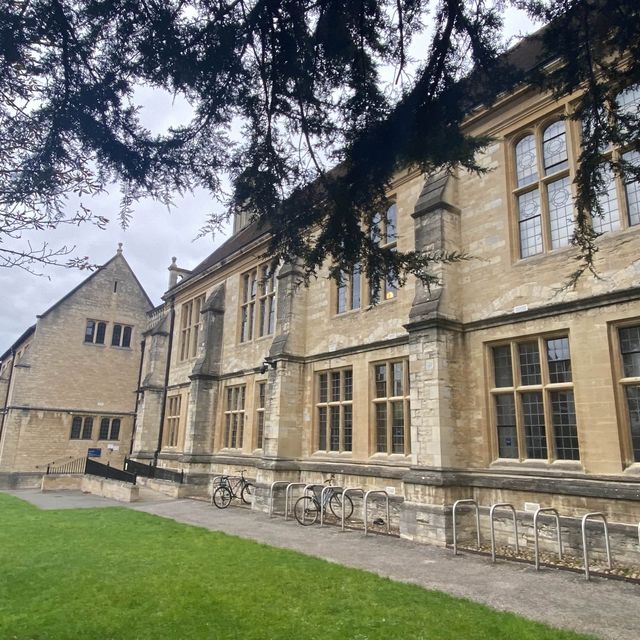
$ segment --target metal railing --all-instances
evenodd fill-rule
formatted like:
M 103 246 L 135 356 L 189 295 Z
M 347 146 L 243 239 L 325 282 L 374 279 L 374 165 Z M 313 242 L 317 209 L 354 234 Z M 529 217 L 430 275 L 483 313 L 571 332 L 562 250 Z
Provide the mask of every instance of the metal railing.
M 133 473 L 111 467 L 109 463 L 105 465 L 87 457 L 84 473 L 87 474 L 109 479 L 113 479 L 136 484 L 136 475 Z
M 345 529 L 345 504 L 346 500 L 345 499 L 349 492 L 359 492 L 364 496 L 365 492 L 362 488 L 356 487 L 352 487 L 348 488 L 344 488 L 342 492 L 341 524 L 341 529 L 343 533 Z
M 270 487 L 269 508 L 269 518 L 273 517 L 274 501 L 274 494 L 276 486 L 287 486 L 290 484 L 288 480 L 286 481 L 276 481 L 272 483 Z
M 582 537 L 584 561 L 585 579 L 590 581 L 589 561 L 589 557 L 586 530 L 586 524 L 588 520 L 597 518 L 602 520 L 604 529 L 605 544 L 607 556 L 608 569 L 612 569 L 612 565 L 607 520 L 606 516 L 601 512 L 591 512 L 584 515 L 582 519 Z
M 326 509 L 331 499 L 331 495 L 325 502 L 325 493 L 333 493 L 338 494 L 343 492 L 344 488 L 342 486 L 328 485 L 323 487 L 320 496 L 320 526 L 324 526 L 324 516 L 326 512 Z
M 491 543 L 491 550 L 492 562 L 496 563 L 496 551 L 494 518 L 495 510 L 499 508 L 509 509 L 512 513 L 514 529 L 515 539 L 516 554 L 519 554 L 519 547 L 517 523 L 516 511 L 514 506 L 510 503 L 496 503 L 490 507 L 490 521 Z
M 137 476 L 145 477 L 153 479 L 162 479 L 182 484 L 184 480 L 184 471 L 178 471 L 164 468 L 135 461 L 130 458 L 126 457 L 124 461 L 124 470 Z
M 370 495 L 383 495 L 385 499 L 386 507 L 386 522 L 387 534 L 391 533 L 390 532 L 390 520 L 389 497 L 387 491 L 383 490 L 368 490 L 364 495 L 364 531 L 365 537 L 368 533 L 368 503 Z
M 288 484 L 285 490 L 285 504 L 284 519 L 287 520 L 289 513 L 289 503 L 293 488 L 298 487 L 305 487 L 303 494 L 306 494 L 306 489 L 309 485 L 305 482 L 293 482 Z
M 64 462 L 60 462 L 55 464 L 51 463 L 47 464 L 46 469 L 46 475 L 60 475 L 83 474 L 85 471 L 87 456 L 82 456 Z
M 540 569 L 539 554 L 538 518 L 541 513 L 547 513 L 552 514 L 556 523 L 557 535 L 558 557 L 561 562 L 562 558 L 562 550 L 561 531 L 559 515 L 555 508 L 548 507 L 546 508 L 538 508 L 535 512 L 533 517 L 534 537 L 534 543 L 535 565 L 536 570 Z
M 472 499 L 462 499 L 456 501 L 453 506 L 453 511 L 452 515 L 453 521 L 453 545 L 454 555 L 458 554 L 457 545 L 457 528 L 456 513 L 459 506 L 464 504 L 473 505 L 475 510 L 476 522 L 477 549 L 479 550 L 481 545 L 480 532 L 480 525 L 479 506 L 476 500 Z

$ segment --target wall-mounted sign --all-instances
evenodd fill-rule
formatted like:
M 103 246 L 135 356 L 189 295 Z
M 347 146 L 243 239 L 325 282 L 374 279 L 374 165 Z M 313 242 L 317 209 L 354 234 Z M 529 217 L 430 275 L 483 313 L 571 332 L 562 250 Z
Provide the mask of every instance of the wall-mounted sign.
M 92 457 L 101 457 L 101 448 L 88 448 L 87 456 L 91 458 Z

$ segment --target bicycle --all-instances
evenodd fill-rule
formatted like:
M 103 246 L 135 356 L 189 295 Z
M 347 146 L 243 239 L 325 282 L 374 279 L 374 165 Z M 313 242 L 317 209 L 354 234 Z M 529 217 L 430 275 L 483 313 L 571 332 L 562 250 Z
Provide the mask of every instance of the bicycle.
M 241 470 L 241 476 L 234 482 L 231 481 L 230 476 L 226 475 L 221 476 L 219 485 L 214 491 L 212 495 L 212 502 L 218 508 L 223 509 L 228 507 L 233 498 L 237 498 L 247 505 L 251 504 L 251 500 L 255 492 L 255 485 L 248 481 L 244 476 L 245 470 Z
M 313 491 L 313 495 L 306 495 L 299 498 L 294 505 L 294 515 L 299 524 L 306 526 L 314 524 L 317 520 L 321 510 L 326 511 L 327 505 L 332 513 L 337 519 L 342 519 L 342 507 L 344 499 L 344 515 L 346 520 L 353 514 L 353 503 L 351 499 L 348 495 L 343 497 L 341 490 L 336 489 L 324 492 L 324 497 L 314 486 Z M 331 477 L 323 482 L 331 487 L 335 476 L 331 476 Z M 322 506 L 320 501 L 322 498 Z

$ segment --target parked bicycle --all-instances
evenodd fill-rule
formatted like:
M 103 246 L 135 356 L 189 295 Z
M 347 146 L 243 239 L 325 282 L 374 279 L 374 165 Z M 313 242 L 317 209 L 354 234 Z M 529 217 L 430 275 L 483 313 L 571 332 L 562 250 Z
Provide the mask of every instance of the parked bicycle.
M 344 499 L 344 515 L 346 520 L 353 514 L 353 503 L 350 497 L 342 495 L 342 490 L 338 488 L 325 491 L 323 496 L 321 486 L 313 487 L 313 494 L 300 497 L 296 502 L 294 506 L 294 515 L 299 524 L 306 526 L 316 523 L 322 510 L 326 513 L 327 506 L 333 515 L 339 519 L 342 517 L 342 507 Z M 329 486 L 333 484 L 334 476 L 323 482 Z
M 242 470 L 239 478 L 232 478 L 227 475 L 220 476 L 219 484 L 212 494 L 212 501 L 215 506 L 221 509 L 227 508 L 234 497 L 246 504 L 251 504 L 252 498 L 255 492 L 255 485 L 248 481 L 243 475 L 246 470 Z

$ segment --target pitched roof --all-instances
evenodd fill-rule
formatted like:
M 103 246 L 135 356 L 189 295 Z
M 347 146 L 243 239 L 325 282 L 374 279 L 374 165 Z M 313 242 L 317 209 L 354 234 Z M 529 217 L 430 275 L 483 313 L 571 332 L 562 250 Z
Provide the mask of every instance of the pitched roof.
M 34 333 L 37 326 L 34 324 L 27 329 L 0 357 L 0 363 L 7 359 L 6 358 L 10 356 L 13 351 L 14 351 Z
M 96 276 L 118 258 L 122 259 L 148 302 L 150 308 L 153 308 L 154 306 L 151 300 L 127 261 L 119 250 L 112 258 L 103 265 L 98 268 L 45 311 L 43 313 L 36 316 L 39 319 L 44 317 L 54 310 Z M 36 325 L 33 325 L 22 334 L 5 352 L 0 358 L 0 362 L 4 359 L 27 338 L 35 332 Z
M 226 261 L 229 257 L 263 237 L 268 235 L 271 231 L 271 227 L 268 223 L 255 220 L 234 235 L 233 235 L 201 262 L 185 277 L 165 293 L 174 290 L 214 267 Z M 516 45 L 504 54 L 506 63 L 526 75 L 549 60 L 544 55 L 543 34 L 547 27 L 543 27 L 519 41 Z M 468 80 L 472 82 L 482 82 L 482 78 L 472 73 Z M 340 165 L 330 170 L 335 171 L 339 170 Z
M 270 225 L 262 223 L 258 220 L 254 220 L 248 225 L 232 236 L 200 263 L 184 278 L 175 285 L 169 291 L 178 287 L 207 271 L 218 264 L 223 263 L 234 254 L 258 240 L 269 235 L 271 229 Z
M 121 257 L 132 276 L 149 303 L 149 307 L 153 309 L 154 305 L 127 261 L 121 253 L 117 252 L 112 258 L 103 265 L 99 267 L 86 278 L 77 285 L 44 312 L 36 316 L 38 318 L 43 318 L 72 296 L 75 293 L 84 286 L 117 259 Z

